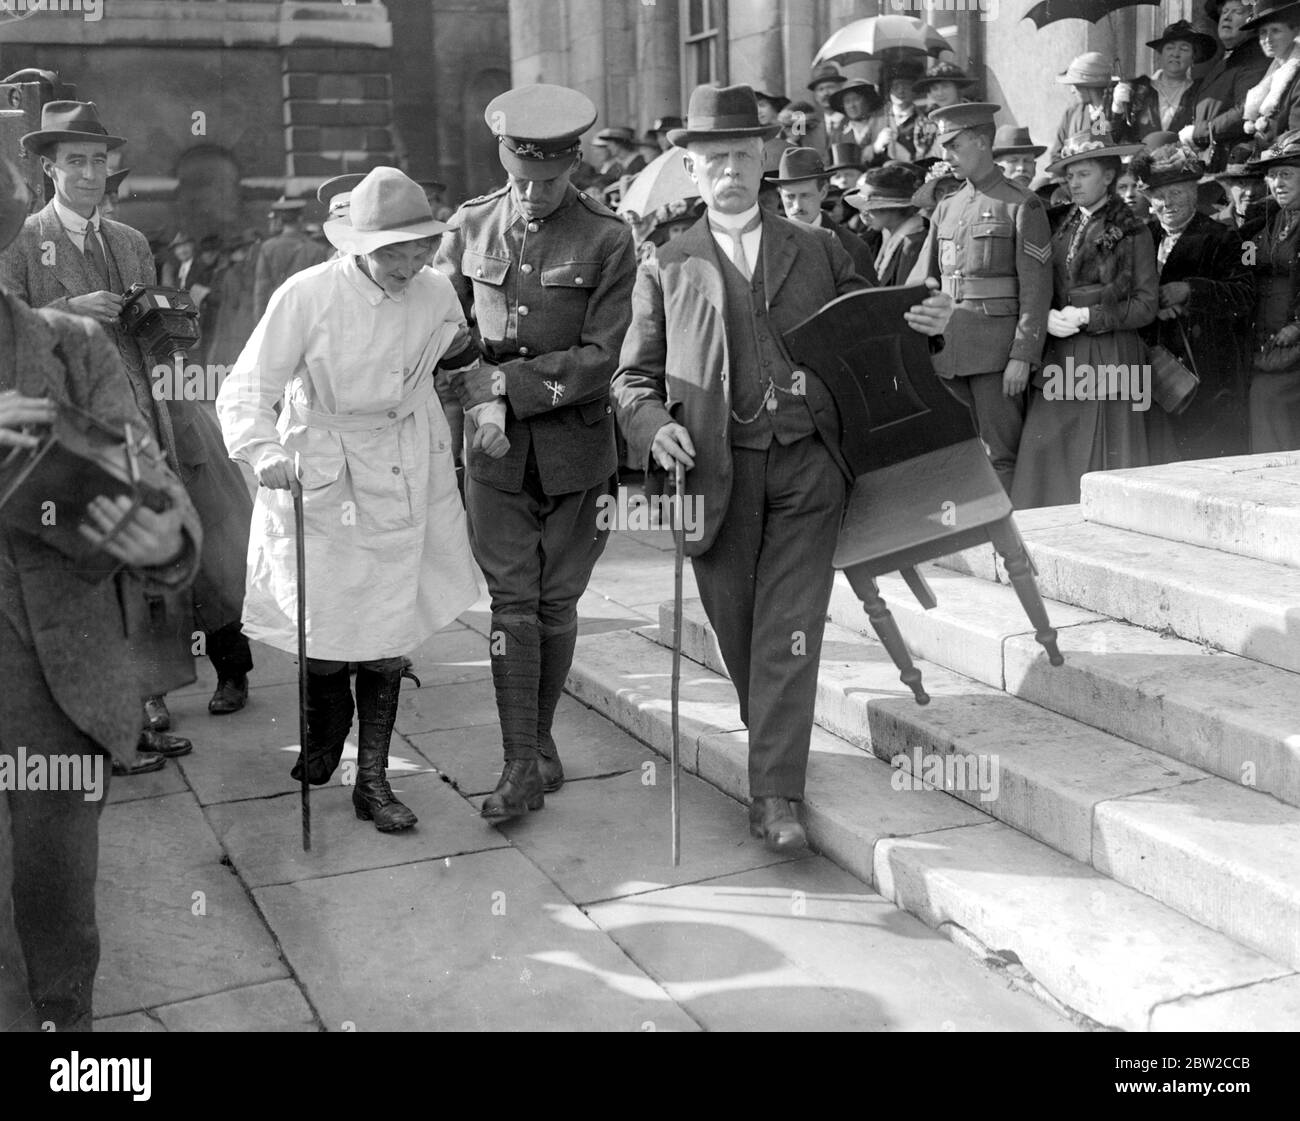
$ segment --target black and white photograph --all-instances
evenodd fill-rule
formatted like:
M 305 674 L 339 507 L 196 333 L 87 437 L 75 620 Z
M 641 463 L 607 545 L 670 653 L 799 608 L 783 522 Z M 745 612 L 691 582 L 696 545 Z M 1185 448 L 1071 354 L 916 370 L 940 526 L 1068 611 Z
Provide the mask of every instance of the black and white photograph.
M 1300 1029 L 1300 0 L 0 0 L 0 1029 L 33 1037 L 11 1063 L 32 1102 L 88 1092 L 132 1102 L 193 1100 L 194 1054 L 161 1036 L 214 1032 L 216 1061 L 260 1063 L 286 1081 L 307 1050 L 261 1047 L 256 1033 L 758 1032 L 1031 1035 L 1009 1075 L 1041 1091 L 1075 1084 L 1080 1101 L 1258 1095 L 1285 1068 L 1264 1037 Z M 986 1037 L 962 1071 L 1007 1062 L 1007 1046 Z M 300 1090 L 337 1107 L 316 1057 Z M 390 1037 L 357 1057 L 415 1055 Z

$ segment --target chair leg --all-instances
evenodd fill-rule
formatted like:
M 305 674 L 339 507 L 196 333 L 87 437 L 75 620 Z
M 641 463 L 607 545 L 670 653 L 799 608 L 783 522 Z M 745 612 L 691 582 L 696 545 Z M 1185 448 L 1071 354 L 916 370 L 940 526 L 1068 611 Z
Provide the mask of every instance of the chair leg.
M 855 578 L 851 569 L 846 572 L 854 589 L 861 600 L 874 630 L 899 670 L 901 681 L 913 691 L 917 704 L 927 705 L 930 699 L 922 685 L 922 673 L 915 666 L 896 622 L 880 594 L 875 580 L 868 577 Z
M 1003 560 L 1008 576 L 1024 610 L 1035 630 L 1036 640 L 1045 648 L 1051 665 L 1060 666 L 1065 662 L 1057 644 L 1057 631 L 1052 627 L 1035 580 L 1035 571 L 1019 533 L 1011 519 L 988 525 L 990 539 Z

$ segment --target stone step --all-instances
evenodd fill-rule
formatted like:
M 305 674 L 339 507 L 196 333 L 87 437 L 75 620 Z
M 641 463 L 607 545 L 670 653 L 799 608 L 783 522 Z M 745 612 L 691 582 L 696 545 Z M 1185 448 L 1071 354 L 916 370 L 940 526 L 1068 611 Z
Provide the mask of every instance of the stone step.
M 829 623 L 819 673 L 816 721 L 822 727 L 900 768 L 903 775 L 925 776 L 929 767 L 961 767 L 943 775 L 946 790 L 1002 822 L 1274 958 L 1300 968 L 1300 820 L 1300 810 L 1119 738 L 929 664 L 920 664 L 933 702 L 924 708 L 899 692 L 896 669 L 879 643 Z M 720 675 L 726 671 L 700 602 L 685 601 L 682 653 Z M 671 639 L 672 603 L 661 606 L 659 636 Z
M 803 814 L 814 846 L 897 904 L 960 942 L 979 942 L 991 958 L 1023 968 L 1052 999 L 1106 1027 L 1124 1030 L 1281 1030 L 1295 1027 L 1296 971 L 1043 844 L 939 789 L 896 790 L 896 769 L 818 726 L 814 731 Z M 669 745 L 671 656 L 649 627 L 645 632 L 621 631 L 581 637 L 568 684 L 572 694 L 665 755 Z M 746 740 L 729 681 L 701 665 L 682 660 L 682 765 L 742 801 L 747 801 Z M 912 702 L 895 682 L 891 696 L 878 703 L 880 719 Z M 690 863 L 690 819 L 683 822 L 683 860 Z
M 1037 582 L 1042 596 L 1292 672 L 1300 672 L 1300 569 L 1086 521 L 1078 506 L 1053 508 L 1054 518 L 1029 518 L 1017 512 L 1016 519 L 1038 573 Z M 1006 580 L 999 561 L 995 567 L 992 546 L 981 546 L 939 560 L 939 565 L 987 580 Z
M 884 577 L 878 585 L 913 655 L 1226 779 L 1300 807 L 1300 675 L 1051 601 L 1046 604 L 1066 660 L 1062 667 L 1049 666 L 1011 587 L 927 565 L 922 570 L 939 600 L 936 609 L 924 611 L 898 576 Z M 861 605 L 843 577 L 837 577 L 830 605 L 831 620 L 874 639 Z
M 1300 567 L 1300 453 L 1292 452 L 1187 462 L 1140 469 L 1091 473 L 1083 478 L 1081 510 L 1087 521 L 1293 567 Z

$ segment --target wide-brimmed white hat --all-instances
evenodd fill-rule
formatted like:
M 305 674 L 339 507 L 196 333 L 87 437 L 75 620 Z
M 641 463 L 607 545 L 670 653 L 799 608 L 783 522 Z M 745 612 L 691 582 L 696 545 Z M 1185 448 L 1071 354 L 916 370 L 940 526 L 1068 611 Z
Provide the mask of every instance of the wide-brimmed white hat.
M 435 219 L 424 189 L 397 168 L 380 166 L 370 171 L 351 192 L 349 218 L 328 220 L 323 227 L 324 233 L 335 247 L 348 254 L 366 254 L 387 245 L 437 236 L 447 230 L 447 225 Z

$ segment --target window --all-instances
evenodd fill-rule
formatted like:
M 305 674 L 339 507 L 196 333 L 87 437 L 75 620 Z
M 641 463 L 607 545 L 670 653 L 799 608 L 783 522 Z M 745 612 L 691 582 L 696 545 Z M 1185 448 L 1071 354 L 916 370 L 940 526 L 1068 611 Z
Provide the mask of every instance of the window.
M 685 87 L 684 105 L 694 87 L 705 84 L 723 85 L 726 81 L 725 0 L 681 0 L 683 37 L 683 62 L 682 71 Z

